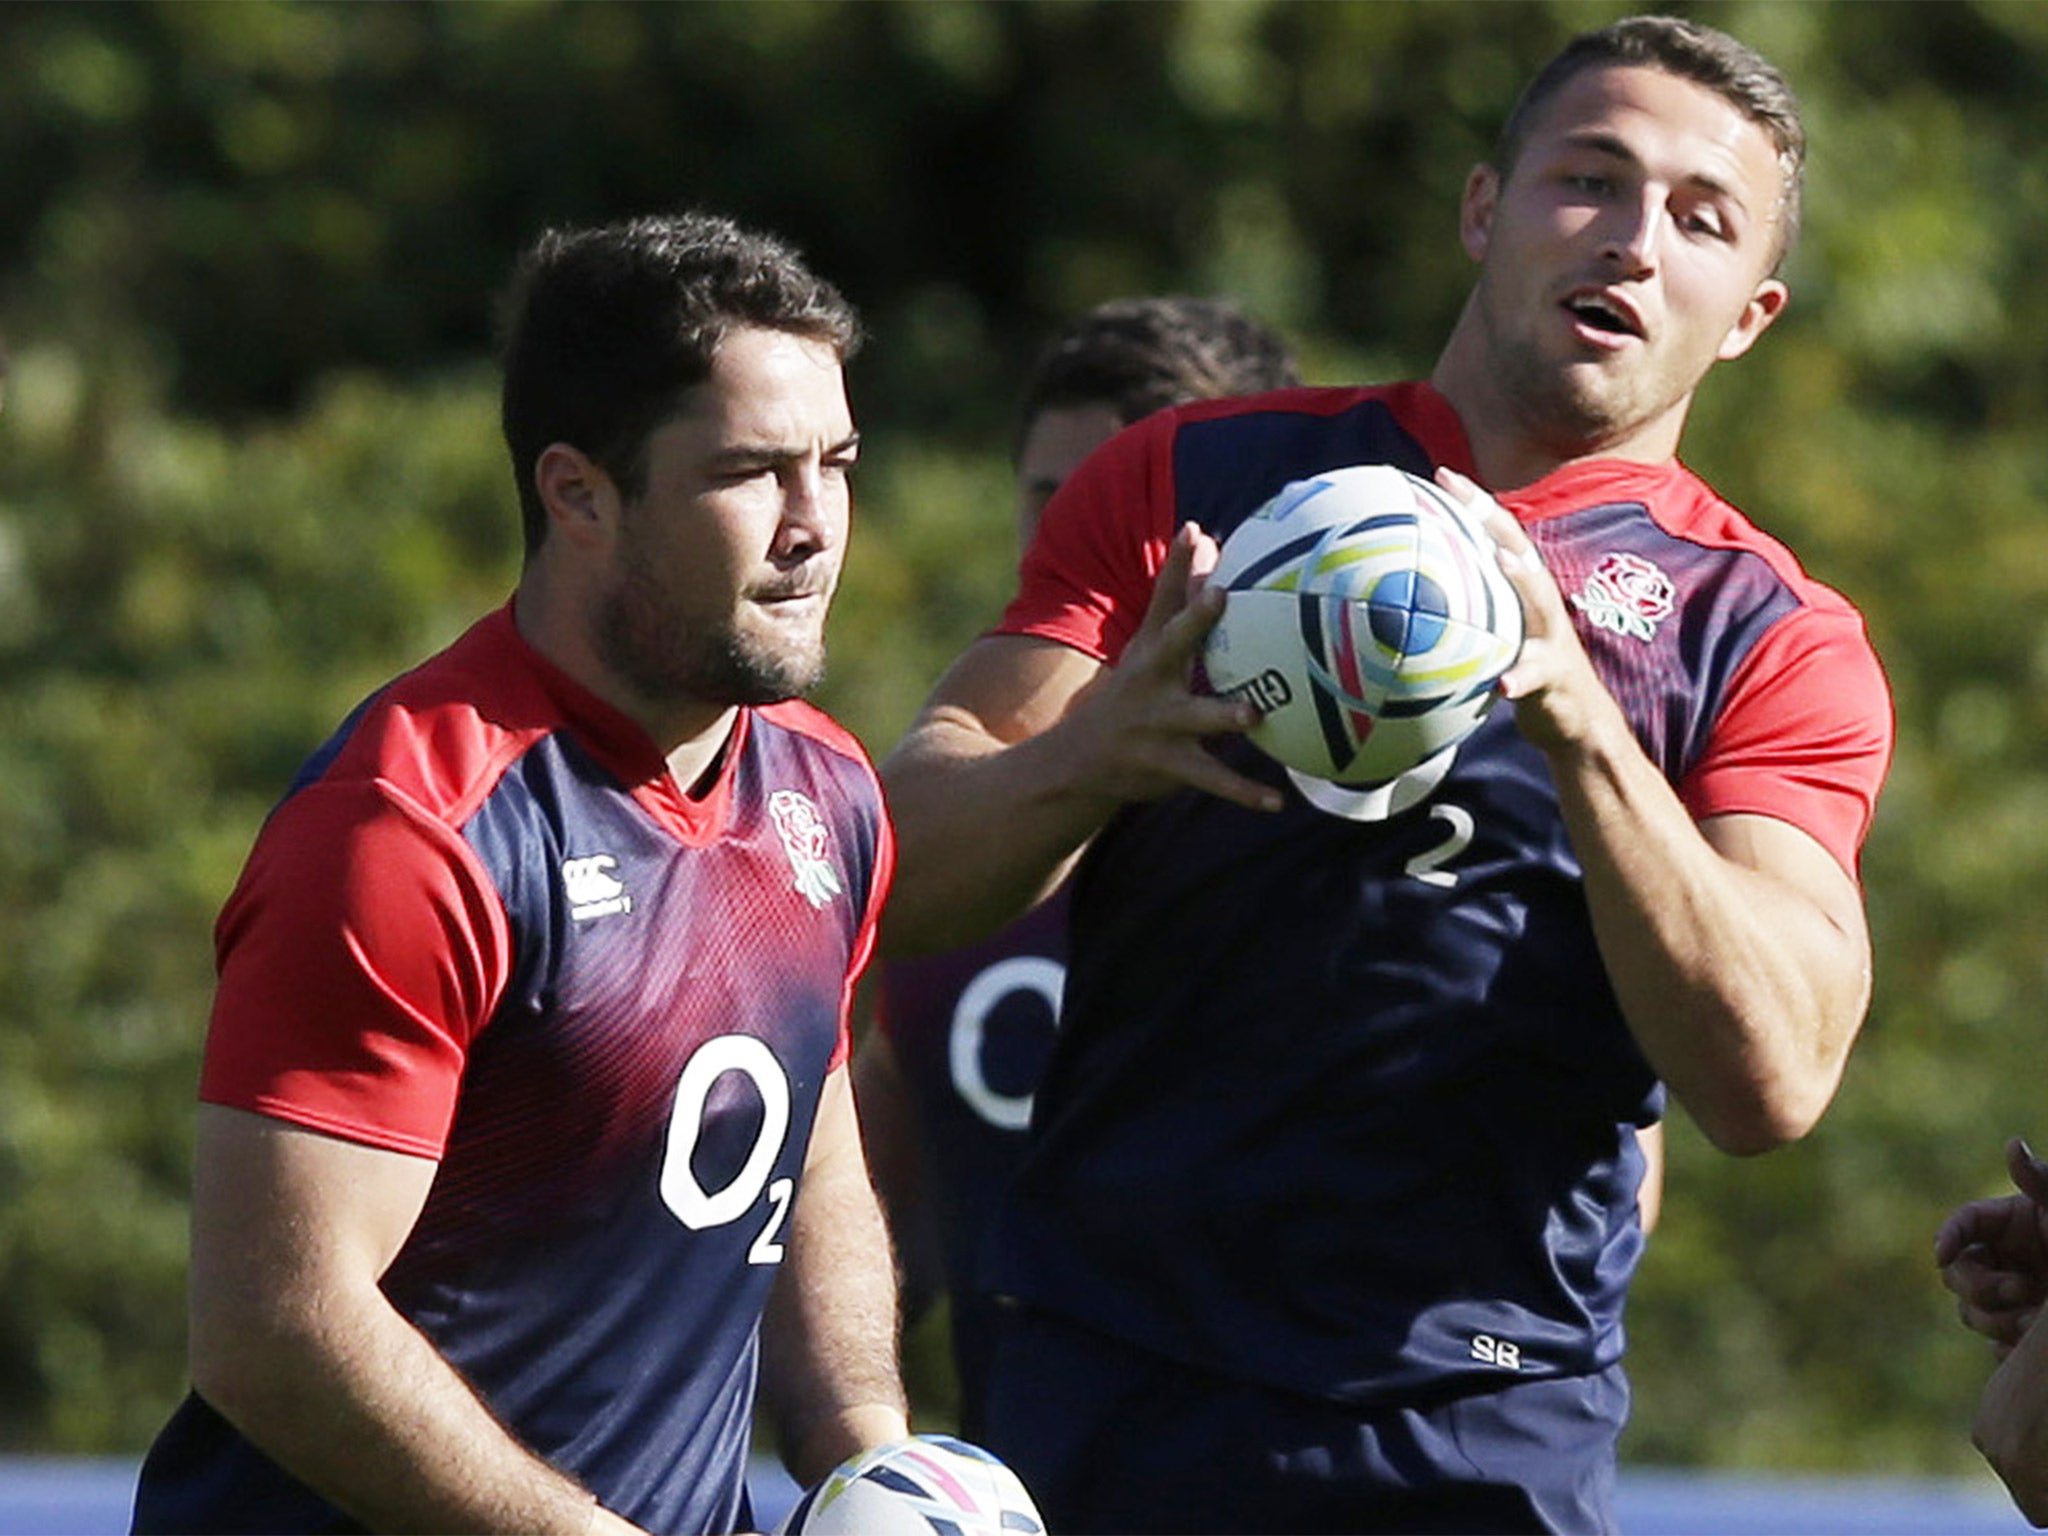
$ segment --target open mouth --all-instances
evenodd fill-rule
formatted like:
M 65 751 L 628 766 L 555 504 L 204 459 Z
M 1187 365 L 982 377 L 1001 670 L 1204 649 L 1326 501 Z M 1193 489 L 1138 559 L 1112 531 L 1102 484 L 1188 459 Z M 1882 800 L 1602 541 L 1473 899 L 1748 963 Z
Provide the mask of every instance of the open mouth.
M 1565 308 L 1586 328 L 1611 336 L 1639 338 L 1643 335 L 1641 323 L 1629 309 L 1597 294 L 1582 294 L 1567 301 Z

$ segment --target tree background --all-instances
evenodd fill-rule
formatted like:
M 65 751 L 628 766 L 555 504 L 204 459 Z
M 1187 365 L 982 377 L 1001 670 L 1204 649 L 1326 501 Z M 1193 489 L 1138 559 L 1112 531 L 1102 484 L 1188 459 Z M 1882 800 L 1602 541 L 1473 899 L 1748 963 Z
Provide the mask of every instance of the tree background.
M 865 310 L 873 338 L 852 371 L 866 448 L 825 704 L 882 753 L 946 660 L 997 612 L 1011 575 L 1007 448 L 1013 387 L 1049 327 L 1098 299 L 1163 290 L 1232 294 L 1294 337 L 1312 381 L 1400 378 L 1427 370 L 1470 277 L 1454 238 L 1456 195 L 1530 69 L 1573 32 L 1622 12 L 1587 0 L 1411 5 L 1273 0 L 793 0 L 686 4 L 180 2 L 0 6 L 0 317 L 14 360 L 0 423 L 0 1300 L 0 1451 L 134 1453 L 182 1390 L 184 1219 L 193 1081 L 211 982 L 210 926 L 257 825 L 301 758 L 359 696 L 500 600 L 516 573 L 516 515 L 494 421 L 493 300 L 516 252 L 543 226 L 703 203 L 791 236 Z M 2041 684 L 2048 673 L 2048 430 L 2048 8 L 2028 3 L 1884 3 L 1675 5 L 1761 46 L 1800 88 L 1813 141 L 1808 220 L 1786 319 L 1703 391 L 1686 457 L 1865 610 L 1897 693 L 1899 755 L 1865 862 L 1878 957 L 1876 1003 L 1835 1108 L 1806 1142 L 1755 1161 L 1720 1158 L 1675 1114 L 1668 1201 L 1631 1308 L 1635 1462 L 1727 1467 L 1952 1472 L 1975 1466 L 1965 1427 L 1989 1358 L 1955 1323 L 1930 1261 L 1931 1232 L 1950 1204 L 1999 1188 L 2002 1137 L 2048 1130 L 2040 999 L 2048 947 L 2048 786 Z M 951 1390 L 927 1329 L 913 1343 L 920 1416 L 943 1424 Z

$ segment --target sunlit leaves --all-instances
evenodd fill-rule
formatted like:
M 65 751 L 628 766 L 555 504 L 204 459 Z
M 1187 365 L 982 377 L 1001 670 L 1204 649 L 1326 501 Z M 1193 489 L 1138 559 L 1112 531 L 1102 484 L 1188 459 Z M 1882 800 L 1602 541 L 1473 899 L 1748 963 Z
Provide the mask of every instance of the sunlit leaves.
M 1012 577 L 1009 417 L 1020 373 L 1048 326 L 1090 302 L 1147 290 L 1231 291 L 1292 332 L 1310 376 L 1325 382 L 1426 372 L 1471 279 L 1454 231 L 1456 197 L 1534 62 L 1575 29 L 1621 13 L 1605 0 L 1438 4 L 891 0 L 673 4 L 180 3 L 0 7 L 12 87 L 0 96 L 0 251 L 14 368 L 0 431 L 0 1190 L 0 1445 L 133 1451 L 178 1389 L 183 1169 L 213 917 L 252 831 L 301 757 L 362 693 L 503 598 L 518 564 L 516 518 L 494 421 L 491 300 L 516 250 L 543 224 L 707 202 L 791 235 L 863 308 L 874 335 L 852 375 L 866 447 L 824 701 L 882 752 L 949 657 L 998 614 Z M 1805 100 L 1813 144 L 1806 235 L 1785 320 L 1701 394 L 1685 456 L 1865 610 L 1897 692 L 1900 750 L 1863 868 L 1877 943 L 1876 1005 L 1835 1108 L 1808 1142 L 1757 1161 L 1720 1158 L 1676 1115 L 1670 1197 L 1632 1309 L 1638 1458 L 1746 1465 L 1961 1468 L 1984 1353 L 1953 1325 L 1927 1256 L 1933 1226 L 1951 1202 L 1997 1188 L 2003 1135 L 2048 1132 L 2048 431 L 2048 9 L 2032 3 L 1788 5 L 1766 1 L 1695 8 L 1778 57 Z

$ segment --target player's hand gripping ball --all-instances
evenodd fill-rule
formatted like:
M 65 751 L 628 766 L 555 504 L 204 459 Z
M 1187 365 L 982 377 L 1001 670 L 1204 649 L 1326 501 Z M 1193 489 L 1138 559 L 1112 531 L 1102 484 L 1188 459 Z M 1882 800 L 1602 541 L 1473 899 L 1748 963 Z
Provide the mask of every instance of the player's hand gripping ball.
M 870 1450 L 841 1464 L 805 1493 L 777 1529 L 778 1536 L 812 1533 L 829 1536 L 1043 1536 L 1044 1523 L 1018 1476 L 991 1452 L 946 1435 L 928 1434 L 909 1437 Z
M 1339 468 L 1286 486 L 1227 537 L 1209 581 L 1228 592 L 1225 610 L 1208 637 L 1202 667 L 1214 692 L 1251 701 L 1262 714 L 1248 738 L 1278 761 L 1307 775 L 1351 786 L 1379 785 L 1454 747 L 1480 725 L 1496 700 L 1495 684 L 1519 655 L 1524 632 L 1521 601 L 1498 564 L 1495 544 L 1480 522 L 1487 502 L 1469 509 L 1431 482 L 1384 464 Z

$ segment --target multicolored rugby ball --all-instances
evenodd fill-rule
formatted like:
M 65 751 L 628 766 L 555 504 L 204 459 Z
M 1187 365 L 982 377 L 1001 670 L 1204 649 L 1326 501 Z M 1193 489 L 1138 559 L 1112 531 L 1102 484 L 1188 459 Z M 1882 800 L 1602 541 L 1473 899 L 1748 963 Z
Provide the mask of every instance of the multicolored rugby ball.
M 1272 757 L 1303 774 L 1356 788 L 1383 784 L 1455 746 L 1479 726 L 1496 700 L 1495 683 L 1520 655 L 1524 612 L 1478 516 L 1432 482 L 1386 464 L 1344 467 L 1286 486 L 1227 537 L 1209 582 L 1228 592 L 1224 612 L 1207 639 L 1202 668 L 1213 692 L 1251 701 L 1262 713 L 1249 738 Z
M 1018 1476 L 991 1452 L 950 1436 L 926 1433 L 883 1445 L 844 1462 L 806 1492 L 777 1528 L 777 1536 L 814 1533 L 818 1536 L 1026 1536 L 1044 1536 L 1044 1522 Z

